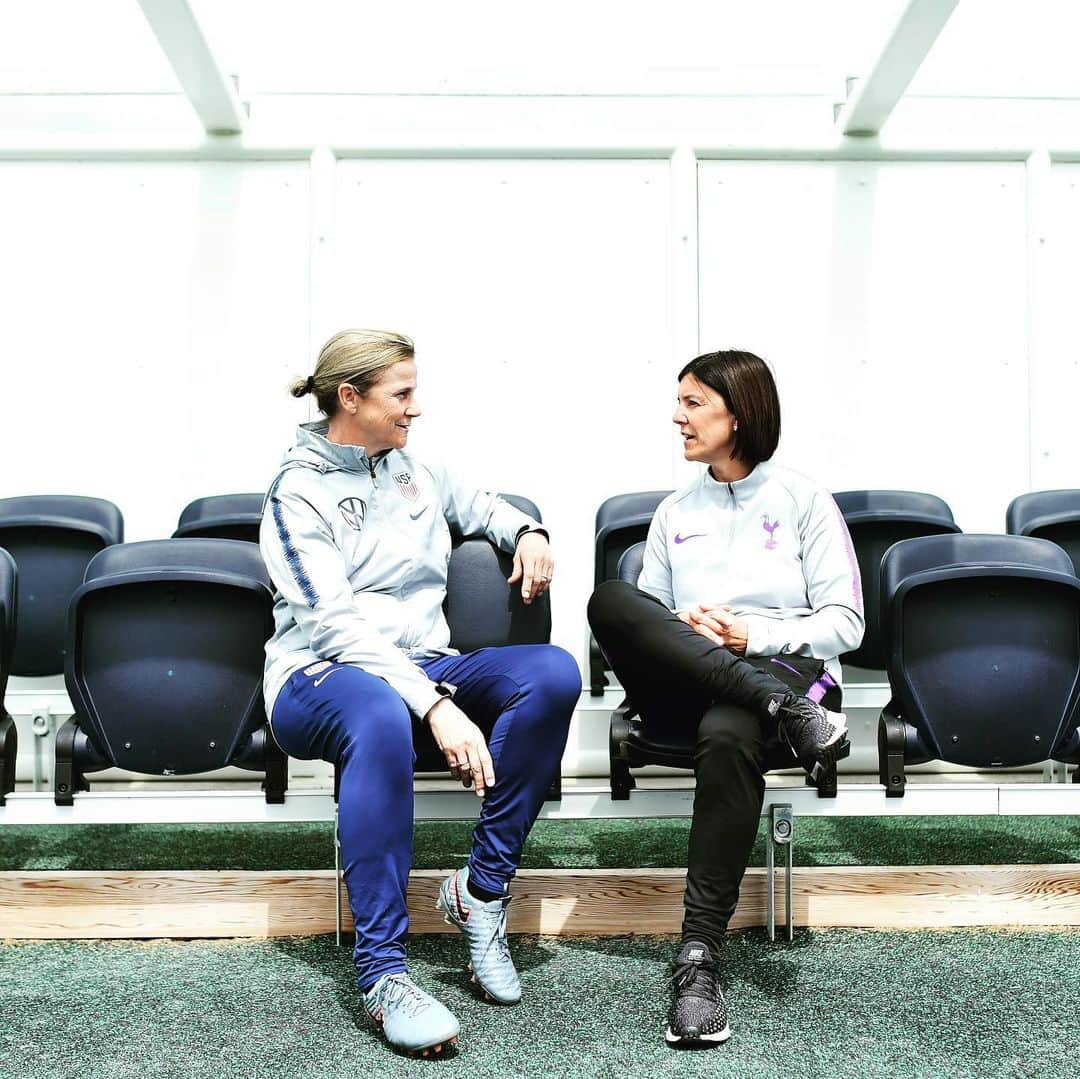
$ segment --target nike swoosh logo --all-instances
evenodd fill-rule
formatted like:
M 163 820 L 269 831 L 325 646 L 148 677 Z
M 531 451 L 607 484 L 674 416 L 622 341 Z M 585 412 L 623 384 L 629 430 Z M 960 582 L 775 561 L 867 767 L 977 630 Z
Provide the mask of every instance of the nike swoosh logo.
M 453 882 L 455 899 L 458 915 L 462 921 L 467 922 L 471 914 L 471 910 L 465 908 L 462 902 L 459 887 L 459 880 L 456 874 Z
M 412 513 L 409 514 L 411 520 L 415 521 L 425 512 L 427 507 L 421 508 L 421 510 L 414 514 Z
M 332 669 L 313 681 L 313 687 L 317 688 L 331 675 L 342 669 L 340 666 Z
M 674 542 L 677 544 L 681 544 L 691 539 L 701 537 L 705 535 L 705 533 L 690 534 L 685 536 L 683 536 L 677 533 L 674 538 Z

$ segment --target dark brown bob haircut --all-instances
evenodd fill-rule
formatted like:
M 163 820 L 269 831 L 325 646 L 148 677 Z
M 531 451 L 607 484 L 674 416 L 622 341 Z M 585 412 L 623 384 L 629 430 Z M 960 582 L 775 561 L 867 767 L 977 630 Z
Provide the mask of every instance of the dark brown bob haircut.
M 704 354 L 689 362 L 678 374 L 679 382 L 689 374 L 722 396 L 727 406 L 739 423 L 736 433 L 731 457 L 753 466 L 772 457 L 778 445 L 781 427 L 780 404 L 773 375 L 764 360 L 751 352 L 729 350 Z

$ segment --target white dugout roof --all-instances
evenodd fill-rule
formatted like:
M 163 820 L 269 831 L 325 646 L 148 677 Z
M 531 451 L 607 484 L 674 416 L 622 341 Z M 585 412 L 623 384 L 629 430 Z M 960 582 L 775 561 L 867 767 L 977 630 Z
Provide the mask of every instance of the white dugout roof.
M 0 135 L 9 148 L 77 141 L 89 134 L 129 134 L 128 142 L 189 143 L 208 131 L 244 131 L 247 144 L 318 139 L 328 116 L 317 107 L 332 95 L 339 123 L 363 117 L 373 95 L 454 98 L 576 97 L 724 99 L 727 108 L 712 117 L 715 129 L 748 141 L 747 122 L 777 145 L 816 142 L 855 131 L 926 141 L 1009 140 L 1079 148 L 1076 105 L 1080 98 L 1080 71 L 1072 51 L 1080 29 L 1080 8 L 1067 0 L 766 0 L 758 2 L 674 0 L 662 5 L 614 0 L 553 0 L 543 5 L 510 5 L 492 0 L 471 0 L 451 5 L 431 0 L 403 0 L 392 5 L 321 0 L 33 0 L 4 0 L 0 38 Z

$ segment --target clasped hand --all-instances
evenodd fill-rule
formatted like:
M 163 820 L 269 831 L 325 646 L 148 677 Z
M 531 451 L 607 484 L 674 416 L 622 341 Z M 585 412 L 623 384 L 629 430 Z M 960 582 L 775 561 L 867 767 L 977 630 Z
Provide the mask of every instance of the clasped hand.
M 483 797 L 487 789 L 494 785 L 495 779 L 493 764 L 483 733 L 450 698 L 441 698 L 429 711 L 425 717 L 438 747 L 445 757 L 451 773 L 455 778 L 459 778 L 465 787 L 475 786 L 476 795 Z
M 735 616 L 732 607 L 726 604 L 696 604 L 680 616 L 697 632 L 714 643 L 738 655 L 745 655 L 748 639 L 748 625 L 745 619 Z

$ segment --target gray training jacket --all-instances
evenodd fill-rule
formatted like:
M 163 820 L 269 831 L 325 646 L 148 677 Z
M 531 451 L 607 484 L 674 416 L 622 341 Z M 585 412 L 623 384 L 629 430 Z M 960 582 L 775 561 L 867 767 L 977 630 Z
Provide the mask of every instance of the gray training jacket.
M 836 682 L 842 681 L 838 656 L 859 646 L 865 628 L 859 567 L 845 521 L 831 494 L 821 485 L 792 470 L 769 461 L 759 463 L 746 478 L 730 483 L 716 481 L 707 469 L 695 481 L 661 501 L 649 530 L 639 587 L 675 610 L 686 610 L 698 602 L 729 603 L 748 626 L 747 657 L 794 654 L 823 659 Z
M 362 448 L 327 441 L 327 421 L 300 425 L 295 446 L 287 453 L 265 499 L 260 534 L 261 552 L 275 587 L 275 633 L 267 644 L 264 687 L 267 715 L 272 717 L 278 693 L 295 671 L 322 660 L 353 664 L 386 681 L 400 695 L 412 713 L 421 718 L 440 698 L 434 684 L 412 658 L 433 653 L 452 654 L 449 629 L 443 611 L 452 529 L 461 536 L 484 535 L 506 552 L 512 552 L 521 533 L 541 526 L 496 495 L 457 483 L 441 468 L 422 464 L 406 451 L 391 450 L 370 460 Z

